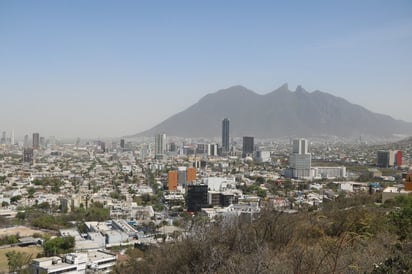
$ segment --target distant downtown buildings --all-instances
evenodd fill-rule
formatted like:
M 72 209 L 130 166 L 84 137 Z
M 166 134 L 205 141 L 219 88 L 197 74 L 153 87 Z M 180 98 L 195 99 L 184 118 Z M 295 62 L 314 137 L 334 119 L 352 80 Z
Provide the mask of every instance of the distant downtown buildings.
M 344 166 L 340 167 L 312 167 L 311 163 L 312 159 L 312 155 L 309 151 L 309 143 L 307 139 L 300 138 L 292 141 L 292 148 L 289 157 L 289 168 L 283 173 L 287 177 L 302 179 L 327 178 L 342 178 L 346 177 L 346 169 Z M 230 119 L 224 118 L 221 123 L 222 127 L 221 135 L 222 143 L 221 148 L 216 144 L 208 144 L 186 145 L 178 150 L 175 143 L 171 143 L 169 152 L 166 145 L 166 134 L 159 134 L 155 136 L 155 158 L 160 159 L 165 159 L 166 155 L 172 152 L 184 155 L 197 154 L 208 155 L 206 156 L 228 155 L 229 152 L 233 153 L 230 142 Z M 271 157 L 270 152 L 255 148 L 254 137 L 250 136 L 242 136 L 242 158 L 252 157 L 259 162 L 271 162 Z M 183 181 L 185 177 L 184 174 L 178 175 L 179 170 L 170 173 L 169 190 L 175 190 L 178 185 L 184 185 Z
M 13 129 L 10 134 L 9 136 L 11 137 L 7 137 L 7 132 L 5 131 L 3 131 L 0 139 L 0 144 L 5 144 L 14 145 L 15 143 L 14 129 Z
M 188 149 L 193 150 L 193 153 L 200 154 L 205 154 L 209 156 L 215 156 L 220 155 L 224 156 L 229 154 L 233 152 L 231 147 L 230 138 L 230 121 L 228 118 L 224 118 L 222 122 L 221 141 L 222 143 L 220 147 L 216 143 L 206 144 L 199 144 L 195 147 L 185 146 L 182 150 Z M 166 135 L 165 133 L 155 135 L 155 143 L 154 152 L 155 158 L 159 159 L 163 159 L 165 155 L 171 152 L 178 152 L 177 148 L 175 143 L 169 143 L 169 149 L 167 148 Z M 244 158 L 249 156 L 254 157 L 255 155 L 254 137 L 248 136 L 243 136 L 242 153 L 242 157 Z M 121 146 L 124 145 L 123 140 L 121 140 Z M 262 158 L 267 158 L 267 156 Z

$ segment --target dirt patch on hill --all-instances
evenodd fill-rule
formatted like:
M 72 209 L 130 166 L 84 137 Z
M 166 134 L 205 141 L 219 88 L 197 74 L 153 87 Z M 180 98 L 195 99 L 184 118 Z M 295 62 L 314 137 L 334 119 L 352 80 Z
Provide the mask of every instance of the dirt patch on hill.
M 35 233 L 38 233 L 43 234 L 45 233 L 39 230 L 34 230 L 30 228 L 23 226 L 15 226 L 17 227 L 4 228 L 0 229 L 0 237 L 10 235 L 14 235 L 19 234 L 20 237 L 26 237 L 31 236 Z

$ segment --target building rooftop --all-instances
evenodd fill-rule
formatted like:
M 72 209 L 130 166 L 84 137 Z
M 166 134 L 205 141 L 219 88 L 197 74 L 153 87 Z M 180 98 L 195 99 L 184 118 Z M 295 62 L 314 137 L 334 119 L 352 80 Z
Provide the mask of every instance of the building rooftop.
M 384 189 L 383 192 L 388 193 L 400 193 L 407 194 L 411 193 L 412 195 L 412 191 L 407 191 L 403 189 L 396 187 L 388 187 Z
M 116 256 L 110 253 L 99 250 L 100 251 L 92 251 L 88 252 L 88 257 L 90 262 L 94 262 L 95 263 L 99 261 L 103 261 L 116 259 Z

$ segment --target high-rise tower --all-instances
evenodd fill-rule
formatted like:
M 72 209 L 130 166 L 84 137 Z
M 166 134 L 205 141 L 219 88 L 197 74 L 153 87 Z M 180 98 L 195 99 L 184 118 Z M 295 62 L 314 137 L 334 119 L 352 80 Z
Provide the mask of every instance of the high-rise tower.
M 243 158 L 247 157 L 249 155 L 253 154 L 254 150 L 254 137 L 246 136 L 243 137 L 242 155 Z
M 311 176 L 310 172 L 311 168 L 311 155 L 309 152 L 308 140 L 304 139 L 294 139 L 292 145 L 292 152 L 289 158 L 289 163 L 293 173 L 292 176 L 296 178 L 306 178 Z
M 15 143 L 15 138 L 14 129 L 12 129 L 11 136 L 11 145 L 14 145 Z
M 33 149 L 39 149 L 40 145 L 40 137 L 39 133 L 33 133 Z
M 7 140 L 6 134 L 7 135 L 6 131 L 4 131 L 3 130 L 2 135 L 0 142 L 1 140 L 1 144 L 6 144 Z
M 227 152 L 230 150 L 229 137 L 230 139 L 230 122 L 228 118 L 224 118 L 222 122 L 222 151 Z
M 159 134 L 155 136 L 155 155 L 162 155 L 166 153 L 166 134 Z
M 29 140 L 29 136 L 26 134 L 24 137 L 24 147 L 29 147 L 30 145 Z
M 297 139 L 293 140 L 293 146 L 292 153 L 304 154 L 308 154 L 308 141 L 305 139 Z

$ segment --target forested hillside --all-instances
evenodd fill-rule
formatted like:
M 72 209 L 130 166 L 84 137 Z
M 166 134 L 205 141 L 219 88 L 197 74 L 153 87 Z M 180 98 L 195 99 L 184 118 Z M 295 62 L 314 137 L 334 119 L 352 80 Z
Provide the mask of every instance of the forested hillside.
M 252 222 L 242 222 L 238 219 L 232 220 L 221 220 L 209 225 L 201 217 L 197 217 L 191 235 L 173 244 L 163 244 L 158 247 L 153 247 L 143 252 L 132 250 L 128 251 L 129 259 L 117 265 L 114 273 L 375 273 L 412 273 L 412 198 L 402 197 L 382 205 L 374 204 L 376 197 L 365 194 L 359 196 L 339 199 L 326 205 L 319 211 L 310 211 L 291 214 L 277 212 L 267 208 Z

